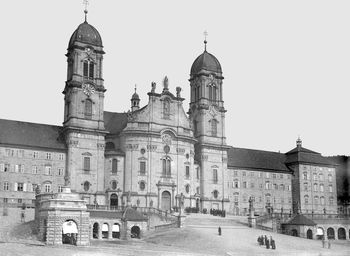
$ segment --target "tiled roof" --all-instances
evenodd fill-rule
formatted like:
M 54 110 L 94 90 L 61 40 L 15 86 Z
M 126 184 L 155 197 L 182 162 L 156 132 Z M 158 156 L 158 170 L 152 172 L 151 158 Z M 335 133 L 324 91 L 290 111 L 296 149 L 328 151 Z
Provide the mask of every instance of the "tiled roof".
M 228 167 L 235 168 L 246 168 L 261 169 L 279 171 L 289 171 L 284 163 L 286 158 L 284 154 L 276 152 L 265 151 L 232 147 L 228 152 Z
M 50 125 L 25 122 L 0 119 L 0 144 L 5 144 L 17 146 L 36 147 L 52 149 L 65 150 L 66 146 L 63 140 L 59 138 L 60 132 L 63 127 Z
M 126 127 L 127 123 L 127 113 L 116 113 L 112 112 L 104 111 L 104 118 L 105 128 L 109 133 L 111 135 L 119 135 L 120 132 Z
M 284 224 L 287 225 L 301 225 L 310 226 L 314 226 L 317 224 L 311 220 L 307 218 L 303 215 L 302 214 L 298 214 L 294 216 L 291 220 Z
M 315 164 L 328 165 L 335 165 L 331 160 L 327 158 L 322 156 L 321 154 L 302 147 L 297 147 L 292 150 L 286 153 L 287 158 L 286 160 L 286 164 L 291 163 L 298 162 Z
M 121 211 L 89 211 L 90 213 L 90 217 L 93 218 L 111 219 L 118 219 L 122 218 L 123 214 L 123 212 Z

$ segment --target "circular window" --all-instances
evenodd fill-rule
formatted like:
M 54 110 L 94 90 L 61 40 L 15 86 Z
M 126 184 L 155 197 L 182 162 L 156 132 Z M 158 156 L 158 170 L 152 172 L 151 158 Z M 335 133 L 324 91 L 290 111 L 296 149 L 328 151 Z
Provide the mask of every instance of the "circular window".
M 185 187 L 186 194 L 187 193 L 191 192 L 190 191 L 190 186 L 188 183 Z
M 140 150 L 141 154 L 145 154 L 145 152 L 146 152 L 144 148 L 143 148 Z
M 140 190 L 144 191 L 143 190 L 145 189 L 145 182 L 143 181 L 141 181 L 139 185 Z
M 117 187 L 117 182 L 116 181 L 112 181 L 112 188 L 114 191 Z
M 84 184 L 84 191 L 88 191 L 90 187 L 90 183 L 87 181 L 85 181 Z
M 213 193 L 214 198 L 218 198 L 218 191 L 216 190 L 214 190 Z
M 170 148 L 167 144 L 165 147 L 164 145 L 164 151 L 167 155 L 170 151 Z

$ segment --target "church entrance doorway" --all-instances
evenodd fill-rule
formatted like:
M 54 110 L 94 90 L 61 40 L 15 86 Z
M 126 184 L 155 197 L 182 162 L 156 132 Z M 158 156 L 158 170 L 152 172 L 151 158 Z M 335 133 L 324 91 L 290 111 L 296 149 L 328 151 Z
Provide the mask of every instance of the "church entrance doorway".
M 117 194 L 112 194 L 110 197 L 110 204 L 111 208 L 117 208 L 118 206 L 118 198 Z
M 307 234 L 307 239 L 313 239 L 313 233 L 311 229 L 308 229 Z
M 161 209 L 165 211 L 170 211 L 171 207 L 171 195 L 169 191 L 164 191 L 162 192 L 161 201 Z
M 76 223 L 72 220 L 68 220 L 64 222 L 62 226 L 62 242 L 63 244 L 67 244 L 76 245 L 77 243 L 77 237 L 78 231 Z

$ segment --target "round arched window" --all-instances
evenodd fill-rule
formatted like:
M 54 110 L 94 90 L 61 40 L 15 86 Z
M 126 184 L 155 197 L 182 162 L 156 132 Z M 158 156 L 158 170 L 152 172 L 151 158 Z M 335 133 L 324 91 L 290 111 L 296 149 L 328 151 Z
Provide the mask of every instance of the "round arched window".
M 116 181 L 112 181 L 112 185 L 111 183 L 112 187 L 113 188 L 111 189 L 116 190 L 117 186 L 117 182 Z
M 84 191 L 88 191 L 90 187 L 90 183 L 87 181 L 85 181 L 84 184 Z
M 218 191 L 216 190 L 214 190 L 213 193 L 214 198 L 218 198 Z
M 145 183 L 146 182 L 142 181 L 139 183 L 139 187 L 141 191 L 142 189 L 142 192 L 145 188 Z

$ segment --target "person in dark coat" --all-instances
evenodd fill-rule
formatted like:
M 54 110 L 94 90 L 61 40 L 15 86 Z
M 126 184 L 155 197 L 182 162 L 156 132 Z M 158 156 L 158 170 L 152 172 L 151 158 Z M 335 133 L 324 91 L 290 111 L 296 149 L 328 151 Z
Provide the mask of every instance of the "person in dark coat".
M 222 233 L 221 228 L 219 225 L 218 232 L 219 236 L 221 236 L 221 231 Z
M 266 249 L 270 249 L 270 242 L 267 238 L 266 243 Z
M 271 246 L 274 251 L 276 248 L 275 240 L 272 239 L 271 242 Z
M 261 237 L 261 245 L 264 245 L 265 244 L 265 240 L 263 234 Z

